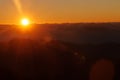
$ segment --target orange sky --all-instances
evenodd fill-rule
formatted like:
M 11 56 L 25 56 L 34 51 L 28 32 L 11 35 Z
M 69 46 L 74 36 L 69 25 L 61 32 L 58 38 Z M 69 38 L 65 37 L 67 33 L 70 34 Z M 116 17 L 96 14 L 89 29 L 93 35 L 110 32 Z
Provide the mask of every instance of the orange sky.
M 38 23 L 69 23 L 86 22 L 120 22 L 120 9 L 119 11 L 120 5 L 120 0 L 0 0 L 0 24 L 17 24 L 22 16 L 26 16 L 32 20 L 33 22 Z

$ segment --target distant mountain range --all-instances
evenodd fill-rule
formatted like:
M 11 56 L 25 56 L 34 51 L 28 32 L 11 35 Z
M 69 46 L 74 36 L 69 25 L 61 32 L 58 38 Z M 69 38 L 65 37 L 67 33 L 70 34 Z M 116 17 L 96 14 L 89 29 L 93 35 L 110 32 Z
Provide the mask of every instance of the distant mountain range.
M 23 34 L 19 28 L 16 28 L 19 26 L 11 25 L 0 25 L 0 40 L 3 41 L 8 41 L 15 38 L 29 38 L 35 40 L 33 39 L 38 40 L 36 39 L 41 40 L 49 41 L 52 40 L 57 40 L 66 42 L 76 44 L 94 44 L 111 43 L 120 43 L 120 23 L 77 23 L 71 24 L 67 23 L 69 24 L 39 24 L 31 25 L 32 27 L 30 31 L 25 30 Z

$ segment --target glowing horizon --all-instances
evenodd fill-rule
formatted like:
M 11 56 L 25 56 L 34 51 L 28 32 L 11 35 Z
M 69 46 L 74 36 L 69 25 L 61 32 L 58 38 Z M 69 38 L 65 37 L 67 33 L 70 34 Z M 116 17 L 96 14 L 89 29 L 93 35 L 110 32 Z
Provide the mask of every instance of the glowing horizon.
M 87 22 L 85 23 L 94 22 L 98 22 L 96 23 L 103 22 L 120 22 L 120 9 L 119 11 L 120 3 L 119 5 L 120 1 L 118 0 L 87 0 L 89 1 L 83 0 L 69 0 L 71 1 L 65 0 L 45 0 L 0 0 L 0 11 L 1 9 L 0 16 L 0 24 L 17 24 L 17 23 L 21 17 L 26 16 L 28 16 L 33 19 L 31 20 L 35 22 L 34 23 L 42 24 L 43 23 L 72 23 Z

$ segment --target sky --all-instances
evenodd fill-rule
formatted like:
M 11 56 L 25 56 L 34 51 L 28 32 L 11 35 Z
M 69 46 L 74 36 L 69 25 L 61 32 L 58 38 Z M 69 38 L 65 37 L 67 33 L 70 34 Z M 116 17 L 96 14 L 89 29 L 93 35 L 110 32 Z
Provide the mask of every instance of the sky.
M 0 24 L 17 24 L 22 17 L 24 16 L 30 18 L 31 21 L 35 23 L 70 23 L 87 22 L 120 22 L 120 0 L 0 0 Z

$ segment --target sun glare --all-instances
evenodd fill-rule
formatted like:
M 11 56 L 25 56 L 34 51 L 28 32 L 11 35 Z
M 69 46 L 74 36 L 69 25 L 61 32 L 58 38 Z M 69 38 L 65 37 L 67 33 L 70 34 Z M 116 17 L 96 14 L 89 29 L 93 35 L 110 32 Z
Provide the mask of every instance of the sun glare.
M 20 23 L 19 27 L 18 25 L 20 31 L 25 32 L 25 33 L 32 30 L 31 27 L 32 29 L 32 23 L 30 19 L 28 18 L 21 18 Z
M 25 18 L 24 17 L 21 21 L 21 25 L 24 26 L 28 26 L 30 23 L 29 19 Z

